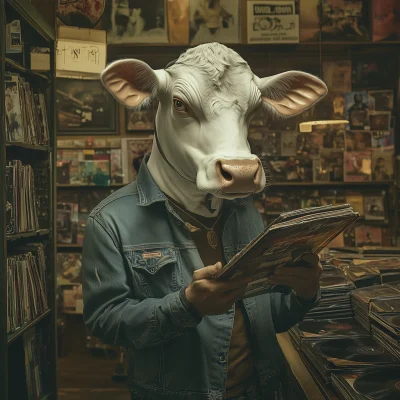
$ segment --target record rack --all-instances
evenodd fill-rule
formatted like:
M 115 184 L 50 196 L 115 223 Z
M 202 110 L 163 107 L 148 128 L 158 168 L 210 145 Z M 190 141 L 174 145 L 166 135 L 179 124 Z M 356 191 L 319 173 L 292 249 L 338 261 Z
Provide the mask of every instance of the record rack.
M 56 130 L 54 114 L 55 108 L 55 27 L 48 24 L 30 0 L 0 0 L 0 88 L 0 180 L 1 184 L 0 203 L 2 225 L 0 235 L 0 400 L 57 399 L 56 364 L 57 360 L 55 290 L 55 222 L 54 218 L 55 190 L 55 162 Z M 30 68 L 29 58 L 32 47 L 45 48 L 49 50 L 50 67 L 49 71 L 37 71 Z M 19 40 L 7 40 L 7 27 L 11 22 L 19 26 Z M 17 43 L 21 49 L 13 52 L 8 49 Z

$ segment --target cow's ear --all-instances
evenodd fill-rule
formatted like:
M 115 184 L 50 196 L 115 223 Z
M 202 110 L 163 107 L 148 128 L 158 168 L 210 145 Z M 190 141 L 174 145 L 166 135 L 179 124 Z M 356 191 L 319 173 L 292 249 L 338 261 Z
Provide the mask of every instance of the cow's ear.
M 262 95 L 262 100 L 273 108 L 280 115 L 289 117 L 299 114 L 312 106 L 326 95 L 328 91 L 327 87 L 323 81 L 316 77 L 310 74 L 298 71 L 290 71 L 270 77 L 262 78 L 261 79 L 256 77 L 255 81 Z
M 106 88 L 116 99 L 127 107 L 132 108 L 140 106 L 144 101 L 152 96 L 154 88 L 158 87 L 160 71 L 154 71 L 149 65 L 142 61 L 134 59 L 124 59 L 109 64 L 103 71 L 101 75 L 101 80 Z

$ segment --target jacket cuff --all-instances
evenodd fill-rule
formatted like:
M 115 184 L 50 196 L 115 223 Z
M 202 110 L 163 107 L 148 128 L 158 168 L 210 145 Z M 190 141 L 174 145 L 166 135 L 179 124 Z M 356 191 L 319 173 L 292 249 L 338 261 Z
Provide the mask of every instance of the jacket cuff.
M 186 298 L 185 292 L 185 288 L 183 288 L 178 292 L 173 293 L 167 296 L 168 297 L 171 314 L 175 324 L 180 327 L 185 328 L 190 328 L 195 327 L 202 321 L 202 317 L 188 302 Z

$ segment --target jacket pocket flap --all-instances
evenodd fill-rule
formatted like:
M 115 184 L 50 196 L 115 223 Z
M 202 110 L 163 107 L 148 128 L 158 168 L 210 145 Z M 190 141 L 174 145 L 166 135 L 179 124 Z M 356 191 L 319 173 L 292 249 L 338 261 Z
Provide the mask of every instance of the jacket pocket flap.
M 125 250 L 125 254 L 130 262 L 133 268 L 143 270 L 147 272 L 152 275 L 156 274 L 161 268 L 168 264 L 174 263 L 177 261 L 177 257 L 176 250 L 172 248 L 160 248 L 156 249 Z

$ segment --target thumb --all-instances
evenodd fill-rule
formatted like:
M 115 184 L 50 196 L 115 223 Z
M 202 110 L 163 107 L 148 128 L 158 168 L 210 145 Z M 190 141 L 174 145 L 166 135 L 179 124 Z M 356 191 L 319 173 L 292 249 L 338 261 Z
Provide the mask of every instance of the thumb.
M 220 262 L 215 263 L 217 264 L 212 265 L 196 270 L 193 275 L 193 280 L 209 279 L 213 279 L 216 274 L 222 269 L 222 263 Z

